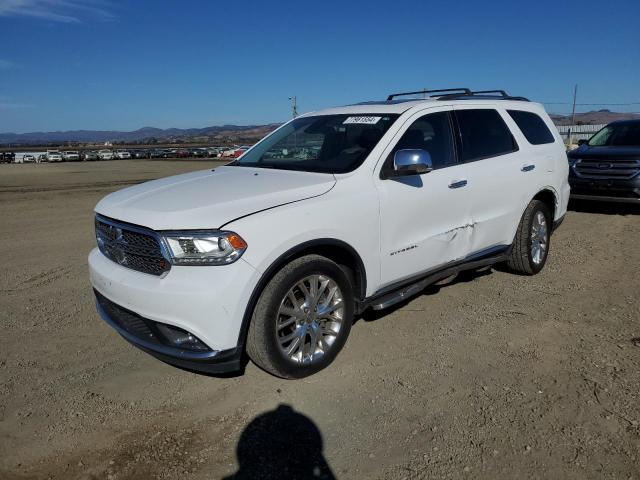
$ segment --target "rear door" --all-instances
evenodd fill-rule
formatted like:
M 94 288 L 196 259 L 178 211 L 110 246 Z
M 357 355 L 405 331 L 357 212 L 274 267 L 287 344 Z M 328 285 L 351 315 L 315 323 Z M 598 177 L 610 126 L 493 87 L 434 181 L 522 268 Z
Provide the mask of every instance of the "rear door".
M 528 191 L 523 189 L 524 181 L 522 177 L 526 169 L 519 151 L 519 146 L 500 112 L 492 106 L 470 105 L 457 105 L 455 109 L 458 143 L 458 149 L 468 177 L 468 188 L 471 201 L 471 225 L 470 254 L 478 254 L 501 248 L 512 243 L 514 228 L 518 223 Z
M 526 173 L 528 177 L 535 177 L 536 182 L 526 181 L 534 190 L 532 197 L 539 190 L 535 187 L 547 186 L 550 179 L 550 174 L 556 170 L 558 166 L 565 167 L 566 163 L 566 153 L 562 144 L 554 136 L 551 130 L 555 128 L 551 121 L 545 121 L 541 115 L 533 111 L 527 111 L 508 107 L 505 111 L 505 119 L 515 136 L 520 148 L 522 160 L 522 172 Z
M 470 243 L 470 200 L 467 187 L 466 166 L 458 163 L 455 145 L 451 112 L 446 110 L 435 111 L 431 109 L 415 114 L 405 123 L 383 155 L 384 160 L 380 173 L 375 179 L 380 199 L 381 287 L 436 268 L 454 260 L 463 258 L 468 254 Z M 434 170 L 426 174 L 385 179 L 384 172 L 393 169 L 393 156 L 399 149 L 422 149 L 429 152 L 433 162 Z

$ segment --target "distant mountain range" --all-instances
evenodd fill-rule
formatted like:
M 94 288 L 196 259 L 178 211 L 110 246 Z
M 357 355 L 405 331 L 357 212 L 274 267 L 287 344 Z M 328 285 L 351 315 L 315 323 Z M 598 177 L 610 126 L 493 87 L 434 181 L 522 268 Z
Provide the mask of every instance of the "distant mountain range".
M 195 141 L 233 140 L 261 137 L 276 128 L 280 124 L 270 124 L 266 125 L 251 125 L 247 126 L 229 125 L 184 129 L 174 128 L 162 129 L 151 127 L 146 127 L 133 131 L 105 131 L 83 130 L 44 132 L 35 132 L 18 134 L 14 133 L 0 133 L 0 144 L 17 144 L 30 145 L 72 142 L 85 143 L 123 142 L 128 143 L 148 142 Z
M 575 123 L 577 124 L 594 125 L 607 124 L 613 121 L 620 120 L 640 119 L 640 114 L 630 113 L 612 112 L 609 110 L 604 109 L 604 110 L 593 111 L 575 114 Z M 550 116 L 556 125 L 572 125 L 572 115 L 560 115 L 550 114 Z
M 36 132 L 19 134 L 13 133 L 0 133 L 0 145 L 32 145 L 61 144 L 70 142 L 79 143 L 102 143 L 106 142 L 121 143 L 164 143 L 201 142 L 205 143 L 218 142 L 243 142 L 256 141 L 275 129 L 280 124 L 269 124 L 267 125 L 251 125 L 247 126 L 229 125 L 182 129 L 174 128 L 162 129 L 151 127 L 146 127 L 133 131 L 104 131 L 82 130 L 46 132 Z M 613 112 L 606 110 L 600 110 L 583 113 L 576 113 L 575 120 L 577 124 L 605 124 L 615 120 L 630 119 L 640 119 L 640 114 Z M 552 119 L 556 125 L 570 125 L 572 121 L 571 116 L 550 114 Z

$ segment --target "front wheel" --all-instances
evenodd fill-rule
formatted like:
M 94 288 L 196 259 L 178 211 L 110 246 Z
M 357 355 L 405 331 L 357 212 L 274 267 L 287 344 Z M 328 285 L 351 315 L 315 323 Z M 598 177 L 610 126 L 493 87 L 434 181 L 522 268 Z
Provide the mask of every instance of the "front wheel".
M 549 250 L 552 218 L 548 207 L 542 202 L 538 200 L 532 200 L 523 213 L 507 262 L 508 267 L 516 273 L 527 275 L 534 275 L 541 271 L 546 262 Z
M 279 271 L 265 287 L 255 307 L 247 338 L 247 353 L 254 363 L 270 373 L 283 378 L 303 378 L 328 366 L 335 358 L 344 345 L 349 334 L 354 314 L 353 287 L 345 271 L 333 261 L 318 255 L 308 255 L 294 260 Z

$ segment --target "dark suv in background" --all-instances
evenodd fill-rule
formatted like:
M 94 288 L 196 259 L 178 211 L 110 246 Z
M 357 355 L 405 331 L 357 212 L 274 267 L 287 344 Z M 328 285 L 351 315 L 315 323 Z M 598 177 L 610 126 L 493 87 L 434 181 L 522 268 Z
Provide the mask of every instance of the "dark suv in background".
M 0 152 L 0 163 L 13 163 L 15 160 L 15 153 L 11 152 Z
M 573 151 L 567 153 L 570 165 L 569 176 L 569 181 L 571 188 L 571 198 L 580 199 L 640 203 L 640 120 L 625 120 L 610 123 Z

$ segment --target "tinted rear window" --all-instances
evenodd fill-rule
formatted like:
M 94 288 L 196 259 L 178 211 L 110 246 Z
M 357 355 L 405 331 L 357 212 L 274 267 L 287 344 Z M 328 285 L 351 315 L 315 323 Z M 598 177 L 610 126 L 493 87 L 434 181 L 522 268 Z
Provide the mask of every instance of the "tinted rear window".
M 536 145 L 554 143 L 555 139 L 545 123 L 537 114 L 531 112 L 515 110 L 508 110 L 509 114 L 516 123 L 529 143 Z
M 518 150 L 517 145 L 509 129 L 498 112 L 491 109 L 472 109 L 470 110 L 459 110 L 455 112 L 459 127 L 462 146 L 461 160 L 467 162 L 500 155 Z

